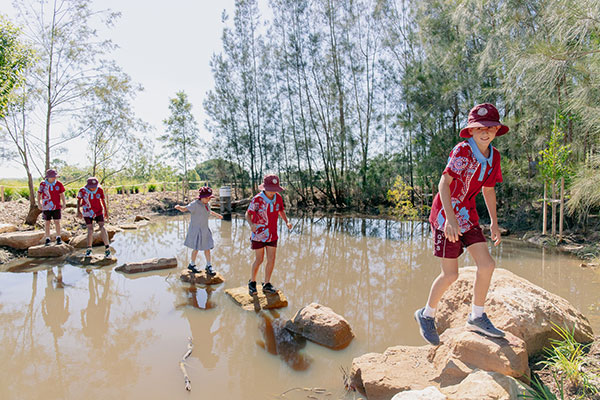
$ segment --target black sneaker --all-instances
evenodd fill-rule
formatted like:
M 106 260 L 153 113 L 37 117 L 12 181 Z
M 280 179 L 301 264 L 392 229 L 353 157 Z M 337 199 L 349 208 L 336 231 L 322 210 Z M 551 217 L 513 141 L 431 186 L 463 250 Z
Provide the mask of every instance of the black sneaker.
M 46 238 L 45 242 L 45 246 L 50 246 L 51 241 L 50 238 Z
M 205 267 L 205 271 L 208 276 L 212 277 L 216 276 L 217 273 L 214 270 L 212 266 L 213 265 L 208 265 Z
M 92 249 L 90 248 L 88 248 L 85 253 L 85 257 L 90 257 L 92 253 Z
M 202 272 L 198 269 L 197 269 L 196 265 L 194 265 L 190 263 L 187 268 L 188 268 L 188 270 L 194 273 L 199 273 Z
M 414 314 L 415 319 L 419 325 L 421 335 L 426 341 L 432 345 L 437 346 L 441 343 L 436 329 L 435 322 L 434 318 L 427 317 L 423 315 L 423 309 L 416 310 Z
M 256 281 L 249 281 L 248 284 L 249 295 L 252 296 L 256 295 L 257 293 Z
M 62 240 L 60 236 L 57 236 L 56 241 L 56 245 L 60 245 L 62 244 Z
M 268 294 L 275 294 L 278 292 L 278 288 L 277 290 L 270 282 L 268 283 L 263 283 L 262 286 L 263 293 Z
M 111 253 L 109 249 L 106 249 L 104 254 L 105 256 L 105 258 L 109 258 L 111 257 Z

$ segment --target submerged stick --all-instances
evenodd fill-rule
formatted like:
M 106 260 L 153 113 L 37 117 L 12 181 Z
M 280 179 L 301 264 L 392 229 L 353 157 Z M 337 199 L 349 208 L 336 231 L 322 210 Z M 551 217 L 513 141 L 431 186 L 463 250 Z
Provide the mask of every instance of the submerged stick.
M 191 355 L 193 348 L 193 346 L 192 337 L 188 337 L 188 341 L 187 350 L 179 364 L 181 370 L 184 376 L 185 386 L 186 391 L 191 391 L 191 381 L 187 372 L 185 362 L 187 358 Z

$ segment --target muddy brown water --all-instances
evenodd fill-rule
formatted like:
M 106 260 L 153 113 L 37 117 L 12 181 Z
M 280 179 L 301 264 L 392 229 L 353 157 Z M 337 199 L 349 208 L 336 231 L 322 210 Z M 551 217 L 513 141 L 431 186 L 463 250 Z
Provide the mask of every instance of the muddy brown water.
M 289 307 L 267 315 L 241 310 L 224 292 L 225 288 L 246 285 L 250 269 L 249 228 L 241 219 L 210 222 L 216 244 L 212 263 L 226 276 L 226 283 L 212 288 L 192 287 L 179 281 L 174 271 L 165 271 L 128 276 L 112 271 L 112 266 L 88 270 L 63 263 L 46 262 L 17 273 L 0 273 L 0 399 L 274 399 L 291 388 L 284 398 L 350 399 L 361 397 L 344 391 L 341 367 L 350 369 L 352 358 L 368 352 L 380 352 L 393 345 L 423 345 L 412 317 L 413 311 L 424 304 L 430 284 L 438 271 L 438 261 L 433 257 L 428 225 L 371 219 L 326 217 L 294 219 L 292 232 L 282 231 L 273 281 L 288 297 Z M 579 268 L 579 260 L 507 240 L 491 251 L 498 264 L 565 298 L 587 315 L 596 333 L 600 332 L 600 270 Z M 290 318 L 300 307 L 311 302 L 321 302 L 347 318 L 357 337 L 345 350 L 335 351 L 311 343 L 276 346 L 273 318 Z M 188 220 L 183 216 L 160 219 L 140 229 L 117 234 L 112 245 L 119 263 L 155 257 L 177 256 L 180 269 L 188 264 L 190 251 L 182 247 Z M 194 348 L 187 367 L 192 383 L 192 393 L 186 392 L 178 362 L 186 350 L 188 335 L 193 337 Z M 460 265 L 471 265 L 473 260 L 463 256 Z M 326 391 L 306 391 L 302 388 L 320 388 Z

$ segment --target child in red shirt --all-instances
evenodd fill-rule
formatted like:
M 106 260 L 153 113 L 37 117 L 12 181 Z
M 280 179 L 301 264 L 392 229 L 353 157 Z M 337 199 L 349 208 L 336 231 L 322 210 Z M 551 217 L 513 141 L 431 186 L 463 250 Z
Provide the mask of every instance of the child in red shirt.
M 500 242 L 500 234 L 497 220 L 495 184 L 502 181 L 499 151 L 490 145 L 493 139 L 508 132 L 509 128 L 500 123 L 498 110 L 491 103 L 476 105 L 469 113 L 468 124 L 460 133 L 461 137 L 469 139 L 456 145 L 452 151 L 439 183 L 439 191 L 434 200 L 429 220 L 431 224 L 434 237 L 434 255 L 441 258 L 441 273 L 432 284 L 427 305 L 415 312 L 415 318 L 419 324 L 421 334 L 425 340 L 434 345 L 439 345 L 439 339 L 434 320 L 436 306 L 446 290 L 458 277 L 458 258 L 466 247 L 477 264 L 477 273 L 475 281 L 472 308 L 466 324 L 468 329 L 493 337 L 502 337 L 506 334 L 494 326 L 484 312 L 484 305 L 495 265 L 494 261 L 490 255 L 485 238 L 479 225 L 479 218 L 475 204 L 475 196 L 482 191 L 491 221 L 491 237 L 496 247 Z
M 42 215 L 45 223 L 45 235 L 46 233 L 45 245 L 49 246 L 51 242 L 50 235 L 50 230 L 51 220 L 54 220 L 56 232 L 56 244 L 58 245 L 62 244 L 61 237 L 61 228 L 60 224 L 61 218 L 61 208 L 65 206 L 66 202 L 64 194 L 65 189 L 62 183 L 57 180 L 57 171 L 50 169 L 46 171 L 45 180 L 41 182 L 38 191 L 38 202 L 39 206 L 42 211 Z
M 266 294 L 275 294 L 277 291 L 270 282 L 275 262 L 278 237 L 277 232 L 277 226 L 278 218 L 281 217 L 289 229 L 293 228 L 291 224 L 288 220 L 285 212 L 283 200 L 279 192 L 284 190 L 279 184 L 279 178 L 275 175 L 267 175 L 264 179 L 264 183 L 258 187 L 262 191 L 252 199 L 245 216 L 250 225 L 252 231 L 251 238 L 251 247 L 255 253 L 255 260 L 252 266 L 251 278 L 248 284 L 250 296 L 257 294 L 256 281 L 258 270 L 264 259 L 264 253 L 266 248 L 267 258 L 267 263 L 265 273 L 265 281 L 262 285 L 263 292 Z
M 87 257 L 91 256 L 92 251 L 93 231 L 93 222 L 96 221 L 100 229 L 103 242 L 105 246 L 105 257 L 110 257 L 109 242 L 108 235 L 104 226 L 104 222 L 109 220 L 109 212 L 105 200 L 105 195 L 102 188 L 98 186 L 98 180 L 94 177 L 90 177 L 87 181 L 86 185 L 79 190 L 77 197 L 77 218 L 84 218 L 87 228 L 87 249 L 85 255 Z

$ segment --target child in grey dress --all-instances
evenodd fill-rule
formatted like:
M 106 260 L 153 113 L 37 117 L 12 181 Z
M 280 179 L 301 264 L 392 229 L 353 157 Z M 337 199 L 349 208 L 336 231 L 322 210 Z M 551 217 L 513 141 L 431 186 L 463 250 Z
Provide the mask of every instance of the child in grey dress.
M 209 201 L 213 196 L 211 187 L 201 187 L 199 191 L 198 199 L 193 201 L 186 206 L 176 205 L 174 208 L 182 212 L 189 211 L 191 214 L 191 218 L 188 232 L 184 244 L 187 247 L 192 249 L 192 255 L 190 263 L 187 268 L 194 273 L 199 273 L 195 263 L 198 251 L 204 251 L 206 262 L 205 270 L 208 276 L 212 276 L 216 275 L 211 263 L 211 258 L 210 251 L 214 246 L 212 235 L 208 225 L 208 220 L 211 215 L 223 220 L 223 216 L 214 212 L 210 209 Z

